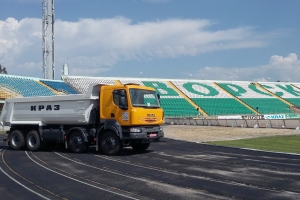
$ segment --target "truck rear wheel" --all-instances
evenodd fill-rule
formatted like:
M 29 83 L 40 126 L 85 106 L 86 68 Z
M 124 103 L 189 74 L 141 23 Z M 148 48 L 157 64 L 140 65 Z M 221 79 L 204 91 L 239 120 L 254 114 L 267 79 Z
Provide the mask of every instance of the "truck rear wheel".
M 115 155 L 119 153 L 122 150 L 122 146 L 119 138 L 115 133 L 111 132 L 107 132 L 102 136 L 100 146 L 101 144 L 101 149 L 103 153 L 103 154 L 108 155 Z
M 37 131 L 36 130 L 32 130 L 28 132 L 26 138 L 26 145 L 28 150 L 31 151 L 37 151 L 39 150 L 41 146 L 41 142 L 40 137 Z
M 135 151 L 140 152 L 147 150 L 150 145 L 150 143 L 135 143 L 137 144 L 132 144 L 132 147 Z
M 85 151 L 87 147 L 82 134 L 80 132 L 76 131 L 72 133 L 71 134 L 68 141 L 68 145 L 70 149 L 71 152 L 76 153 L 81 153 Z
M 23 149 L 25 146 L 25 141 L 24 136 L 22 132 L 18 130 L 13 130 L 15 131 L 12 131 L 9 138 L 10 144 L 10 146 L 13 148 L 11 149 L 18 150 Z

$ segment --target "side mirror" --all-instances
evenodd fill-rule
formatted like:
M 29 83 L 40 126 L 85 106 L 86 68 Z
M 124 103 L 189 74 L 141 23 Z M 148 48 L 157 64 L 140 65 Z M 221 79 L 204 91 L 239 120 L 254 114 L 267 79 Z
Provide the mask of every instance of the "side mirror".
M 119 96 L 119 107 L 123 110 L 127 110 L 128 109 L 127 100 L 126 102 L 126 97 L 125 96 L 121 96 L 120 98 Z
M 157 94 L 158 99 L 160 99 L 160 94 Z
M 126 94 L 125 90 L 115 90 L 111 93 L 121 96 L 126 96 Z
M 118 91 L 120 96 L 125 97 L 126 95 L 126 94 L 125 90 L 120 90 Z

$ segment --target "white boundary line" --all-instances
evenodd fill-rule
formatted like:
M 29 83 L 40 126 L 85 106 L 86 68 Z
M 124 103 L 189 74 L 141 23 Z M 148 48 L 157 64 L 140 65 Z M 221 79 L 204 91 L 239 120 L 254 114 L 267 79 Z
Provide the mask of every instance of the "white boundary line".
M 28 155 L 27 151 L 25 151 L 26 154 L 28 158 L 38 165 L 50 171 L 67 178 L 80 183 L 93 187 L 97 189 L 105 191 L 111 193 L 127 198 L 131 199 L 138 200 L 138 199 L 128 196 L 115 192 L 99 187 L 95 186 L 90 184 L 76 179 L 65 175 L 61 173 L 57 172 L 42 165 L 38 163 L 34 160 Z
M 32 190 L 26 186 L 22 184 L 13 178 L 9 175 L 0 167 L 0 170 L 8 177 L 15 182 L 29 191 L 39 196 L 44 199 L 50 200 L 50 199 Z
M 0 167 L 0 169 L 2 172 L 3 173 L 9 178 L 15 182 L 29 191 L 39 196 L 44 199 L 50 200 L 50 199 L 34 191 L 21 183 L 12 177 L 8 174 Z M 4 149 L 3 147 L 1 150 L 0 148 L 0 152 Z

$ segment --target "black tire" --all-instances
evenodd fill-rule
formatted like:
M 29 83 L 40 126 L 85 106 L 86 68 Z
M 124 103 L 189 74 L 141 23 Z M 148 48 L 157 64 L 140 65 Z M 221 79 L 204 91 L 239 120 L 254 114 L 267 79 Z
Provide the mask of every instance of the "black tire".
M 28 150 L 31 151 L 37 151 L 39 150 L 41 146 L 41 142 L 40 137 L 37 131 L 36 130 L 32 130 L 28 132 L 26 138 L 26 145 Z
M 10 145 L 12 149 L 17 150 L 23 149 L 25 146 L 25 140 L 24 136 L 22 132 L 18 130 L 13 130 L 15 131 L 12 131 L 9 137 Z
M 68 145 L 71 152 L 76 153 L 81 153 L 85 151 L 87 146 L 84 140 L 84 138 L 82 134 L 83 133 L 81 133 L 77 131 L 76 131 L 72 133 L 71 134 L 68 140 Z
M 115 133 L 111 132 L 105 132 L 101 138 L 100 147 L 103 154 L 111 156 L 118 154 L 122 149 L 122 145 L 120 140 L 118 136 Z
M 133 144 L 131 145 L 134 150 L 135 151 L 139 152 L 143 152 L 143 151 L 147 150 L 150 145 L 150 143 L 135 143 L 137 144 Z

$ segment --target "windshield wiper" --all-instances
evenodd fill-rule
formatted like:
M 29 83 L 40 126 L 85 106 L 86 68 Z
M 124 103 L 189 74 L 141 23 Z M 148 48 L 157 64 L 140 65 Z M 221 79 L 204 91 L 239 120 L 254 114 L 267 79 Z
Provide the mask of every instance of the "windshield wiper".
M 134 107 L 138 107 L 149 108 L 161 108 L 158 106 L 153 106 L 141 105 L 137 105 L 133 104 Z
M 161 108 L 158 106 L 147 106 L 144 108 Z

